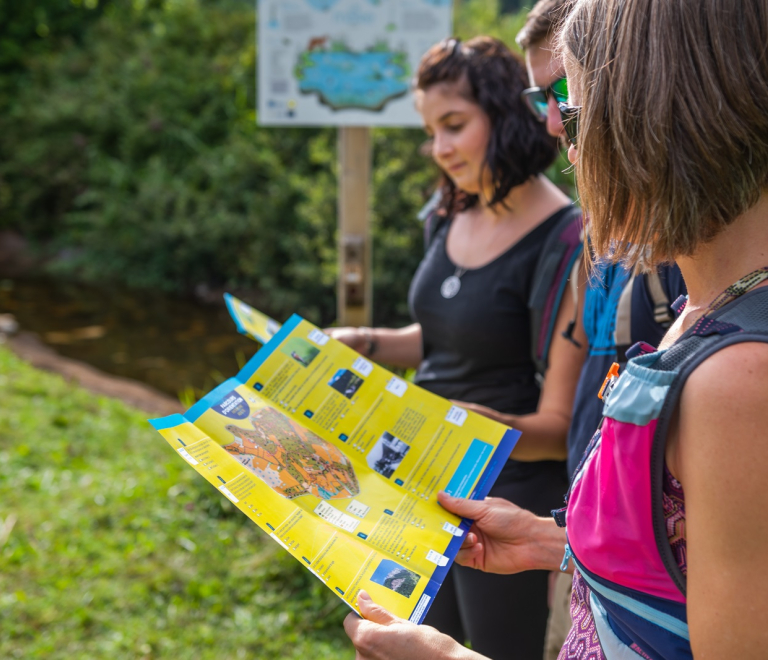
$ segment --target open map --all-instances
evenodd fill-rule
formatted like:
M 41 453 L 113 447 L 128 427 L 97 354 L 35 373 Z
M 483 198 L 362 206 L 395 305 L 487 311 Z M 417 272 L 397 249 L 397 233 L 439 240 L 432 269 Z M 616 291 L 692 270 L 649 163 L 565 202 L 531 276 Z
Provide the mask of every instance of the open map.
M 234 377 L 220 384 L 184 413 L 151 421 L 173 450 L 253 522 L 354 610 L 361 588 L 392 613 L 418 624 L 423 620 L 471 524 L 447 511 L 436 500 L 440 489 L 458 497 L 484 498 L 502 469 L 520 433 L 426 391 L 375 364 L 296 315 L 291 317 Z
M 226 430 L 234 436 L 235 441 L 223 447 L 282 496 L 291 499 L 308 493 L 323 499 L 350 498 L 360 493 L 357 478 L 350 462 L 340 450 L 270 407 L 265 407 L 255 412 L 251 417 L 252 429 L 233 424 L 227 425 Z
M 421 57 L 431 45 L 451 34 L 451 1 L 445 0 L 258 0 L 258 54 L 259 123 L 266 125 L 421 125 L 411 95 L 411 80 Z

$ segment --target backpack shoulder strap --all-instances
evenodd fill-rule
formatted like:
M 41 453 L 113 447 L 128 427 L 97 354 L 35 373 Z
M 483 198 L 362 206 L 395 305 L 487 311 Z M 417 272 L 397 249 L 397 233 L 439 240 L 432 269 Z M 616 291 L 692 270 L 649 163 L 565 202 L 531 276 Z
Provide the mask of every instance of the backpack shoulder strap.
M 544 243 L 535 268 L 529 303 L 531 322 L 532 355 L 536 368 L 538 379 L 541 383 L 548 364 L 549 350 L 553 336 L 558 311 L 569 282 L 578 271 L 577 263 L 583 252 L 582 213 L 578 207 L 570 206 L 552 229 Z M 571 283 L 571 291 L 576 292 L 576 283 Z
M 659 359 L 660 366 L 666 362 L 666 369 L 677 371 L 665 398 L 657 421 L 650 458 L 651 470 L 652 523 L 657 547 L 668 573 L 682 593 L 686 595 L 686 577 L 680 569 L 673 554 L 668 538 L 663 506 L 663 473 L 668 432 L 684 386 L 691 373 L 707 359 L 717 352 L 737 343 L 750 342 L 768 343 L 768 288 L 751 291 L 729 305 L 720 313 L 716 312 L 704 330 L 689 329 L 690 336 L 687 341 L 683 339 L 668 349 Z
M 446 217 L 437 213 L 442 197 L 439 187 L 417 214 L 418 219 L 423 222 L 424 244 L 424 248 L 425 254 L 428 249 L 437 232 L 447 219 Z
M 633 290 L 637 274 L 633 273 L 627 281 L 619 299 L 615 320 L 614 343 L 616 347 L 617 359 L 619 363 L 626 363 L 625 353 L 634 343 L 631 332 L 632 324 L 632 308 Z M 662 284 L 660 275 L 656 270 L 645 275 L 647 288 L 652 300 L 653 306 L 654 321 L 666 329 L 675 318 L 667 295 Z

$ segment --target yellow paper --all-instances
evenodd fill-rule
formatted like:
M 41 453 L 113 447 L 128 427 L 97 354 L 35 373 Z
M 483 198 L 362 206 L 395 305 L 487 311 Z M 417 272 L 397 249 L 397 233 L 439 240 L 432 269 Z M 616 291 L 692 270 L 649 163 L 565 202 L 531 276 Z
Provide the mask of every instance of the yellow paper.
M 265 344 L 271 339 L 281 326 L 278 322 L 235 297 L 225 292 L 224 296 L 228 310 L 234 321 L 240 333 L 250 337 L 260 343 Z
M 151 421 L 171 446 L 216 488 L 355 610 L 359 589 L 366 589 L 374 600 L 402 618 L 421 623 L 471 523 L 444 511 L 435 498 L 440 489 L 461 497 L 485 498 L 520 433 L 463 409 L 404 380 L 368 360 L 299 317 L 294 315 L 233 379 L 223 383 L 184 414 Z

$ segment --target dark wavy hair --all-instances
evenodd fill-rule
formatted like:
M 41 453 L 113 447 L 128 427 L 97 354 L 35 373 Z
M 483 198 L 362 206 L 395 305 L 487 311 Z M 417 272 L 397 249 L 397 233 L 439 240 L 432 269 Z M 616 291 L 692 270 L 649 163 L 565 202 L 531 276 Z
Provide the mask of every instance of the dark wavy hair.
M 554 160 L 558 152 L 557 140 L 547 134 L 545 125 L 536 119 L 521 99 L 521 93 L 528 85 L 524 63 L 502 42 L 489 36 L 480 36 L 463 43 L 456 39 L 448 39 L 433 45 L 422 58 L 416 77 L 416 88 L 423 91 L 439 83 L 456 83 L 458 92 L 465 98 L 481 107 L 490 120 L 491 131 L 484 161 L 491 175 L 493 192 L 487 203 L 491 206 L 502 205 L 512 189 L 544 171 Z M 444 171 L 440 182 L 441 200 L 436 212 L 441 215 L 451 215 L 475 206 L 480 198 L 458 189 Z

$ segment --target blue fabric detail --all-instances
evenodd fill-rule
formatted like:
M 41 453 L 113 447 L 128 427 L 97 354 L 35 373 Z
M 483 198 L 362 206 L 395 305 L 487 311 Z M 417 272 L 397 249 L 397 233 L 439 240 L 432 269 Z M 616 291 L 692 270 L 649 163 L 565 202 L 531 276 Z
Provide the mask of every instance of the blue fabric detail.
M 606 658 L 606 660 L 637 660 L 640 656 L 625 643 L 620 638 L 612 629 L 609 622 L 607 613 L 594 592 L 590 591 L 589 605 L 592 612 L 599 641 Z
M 659 628 L 671 633 L 689 643 L 690 639 L 687 622 L 681 620 L 671 615 L 604 585 L 593 579 L 578 565 L 580 571 L 590 589 L 619 607 Z
M 658 418 L 671 384 L 677 375 L 677 371 L 662 371 L 650 369 L 645 365 L 654 363 L 664 351 L 636 357 L 628 363 L 625 371 L 619 378 L 604 406 L 604 415 L 618 421 L 643 426 Z
M 568 453 L 568 472 L 570 479 L 576 473 L 584 452 L 600 422 L 603 412 L 603 402 L 596 396 L 609 368 L 616 359 L 615 332 L 616 314 L 618 302 L 629 279 L 629 272 L 619 264 L 601 262 L 596 265 L 585 292 L 585 301 L 582 321 L 588 344 L 588 351 L 581 372 L 573 406 L 573 413 L 567 439 Z M 632 299 L 632 313 L 631 336 L 633 342 L 644 341 L 656 347 L 667 330 L 654 321 L 653 302 L 648 290 L 647 277 L 635 277 Z M 669 300 L 673 300 L 686 290 L 679 270 L 676 265 L 662 266 L 659 271 L 663 287 Z
M 595 266 L 589 280 L 585 296 L 583 319 L 589 346 L 589 355 L 615 355 L 615 344 L 614 337 L 617 307 L 622 292 L 630 276 L 629 271 L 620 264 L 612 264 L 604 262 L 598 262 Z

